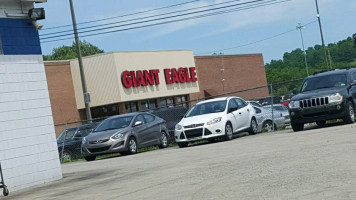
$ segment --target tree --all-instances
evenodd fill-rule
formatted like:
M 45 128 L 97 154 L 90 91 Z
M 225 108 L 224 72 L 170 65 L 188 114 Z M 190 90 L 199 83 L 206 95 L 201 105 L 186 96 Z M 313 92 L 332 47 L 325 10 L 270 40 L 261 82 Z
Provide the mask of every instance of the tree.
M 44 55 L 44 60 L 48 61 L 49 60 L 67 60 L 77 58 L 77 55 L 76 44 L 73 42 L 72 46 L 64 46 L 64 45 L 60 47 L 54 48 L 51 55 Z M 83 57 L 86 56 L 93 55 L 101 53 L 104 53 L 104 50 L 99 49 L 98 47 L 89 43 L 85 41 L 80 41 L 81 53 Z

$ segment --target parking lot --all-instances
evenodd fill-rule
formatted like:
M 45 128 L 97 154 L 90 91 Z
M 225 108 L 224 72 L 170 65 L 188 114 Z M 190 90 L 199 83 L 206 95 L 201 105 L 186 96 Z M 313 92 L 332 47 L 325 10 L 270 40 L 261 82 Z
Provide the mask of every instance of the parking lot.
M 301 132 L 294 132 L 290 130 L 255 135 L 238 137 L 231 141 L 199 144 L 184 148 L 175 147 L 128 156 L 122 156 L 90 162 L 81 161 L 62 165 L 64 179 L 56 182 L 29 189 L 11 193 L 9 197 L 0 197 L 6 199 L 140 199 L 281 199 L 356 199 L 356 124 L 351 125 L 339 125 L 318 129 L 311 127 Z

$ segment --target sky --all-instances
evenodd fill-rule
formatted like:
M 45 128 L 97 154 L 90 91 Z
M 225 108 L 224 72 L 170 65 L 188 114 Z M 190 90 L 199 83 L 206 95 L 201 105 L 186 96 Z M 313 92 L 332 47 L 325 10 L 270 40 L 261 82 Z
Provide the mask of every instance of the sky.
M 321 37 L 317 15 L 315 0 L 168 0 L 105 0 L 99 1 L 73 0 L 80 39 L 88 42 L 107 52 L 116 51 L 146 51 L 169 50 L 193 50 L 194 55 L 210 55 L 214 53 L 227 55 L 263 53 L 264 62 L 268 63 L 272 60 L 282 59 L 285 52 L 289 52 L 297 48 L 302 49 L 302 42 L 300 32 L 296 28 L 300 22 L 304 27 L 302 31 L 305 48 L 321 45 Z M 40 32 L 42 50 L 44 55 L 51 54 L 53 49 L 64 45 L 71 46 L 74 40 L 69 0 L 48 0 L 47 3 L 36 4 L 35 7 L 44 7 L 46 12 L 46 19 L 38 22 L 45 26 Z M 352 36 L 356 31 L 356 0 L 318 0 L 321 23 L 325 44 L 334 43 Z M 187 20 L 151 26 L 147 25 L 175 20 L 183 18 L 192 18 Z M 106 34 L 92 35 L 99 32 L 80 33 L 98 28 L 102 32 L 114 31 Z M 210 16 L 205 16 L 209 13 L 230 10 L 234 8 L 233 12 Z M 167 18 L 159 20 L 141 23 L 158 18 Z M 141 28 L 129 29 L 140 26 L 147 26 Z M 206 15 L 197 19 L 197 15 Z M 183 15 L 192 12 L 196 14 Z M 90 29 L 82 29 L 86 27 L 93 27 Z M 118 27 L 108 29 L 113 26 Z M 65 40 L 58 39 L 70 38 Z M 58 35 L 67 35 L 62 37 Z

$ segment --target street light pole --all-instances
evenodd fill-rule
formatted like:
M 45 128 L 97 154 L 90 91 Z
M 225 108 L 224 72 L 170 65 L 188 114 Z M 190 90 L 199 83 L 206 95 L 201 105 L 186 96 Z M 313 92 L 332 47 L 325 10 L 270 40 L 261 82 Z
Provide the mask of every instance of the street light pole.
M 328 72 L 329 71 L 329 67 L 327 59 L 327 55 L 324 41 L 322 30 L 320 16 L 319 11 L 318 4 L 317 0 L 315 0 L 317 12 L 317 16 L 319 24 L 320 31 L 322 43 L 322 45 L 324 52 L 324 58 L 327 68 Z
M 298 23 L 299 26 L 295 27 L 298 29 L 299 29 L 301 37 L 302 44 L 304 57 L 305 63 L 307 74 L 308 77 L 309 75 L 309 73 L 307 63 L 306 52 L 305 50 L 303 37 L 302 32 L 301 30 L 305 28 L 304 26 L 301 26 L 301 23 Z
M 71 11 L 73 26 L 76 44 L 76 48 L 78 57 L 79 67 L 81 79 L 82 86 L 84 99 L 85 104 L 86 114 L 87 120 L 91 121 L 92 120 L 90 108 L 90 97 L 88 92 L 87 94 L 87 90 L 85 76 L 84 72 L 82 59 L 80 46 L 80 42 L 78 34 L 76 22 L 74 9 L 72 0 L 69 0 Z

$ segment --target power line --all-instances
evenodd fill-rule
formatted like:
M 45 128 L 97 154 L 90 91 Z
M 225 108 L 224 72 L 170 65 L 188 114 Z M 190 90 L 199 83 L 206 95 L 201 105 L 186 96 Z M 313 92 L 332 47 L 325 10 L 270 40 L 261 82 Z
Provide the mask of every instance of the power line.
M 278 37 L 282 35 L 288 34 L 289 33 L 295 31 L 295 28 L 292 29 L 278 34 L 277 34 L 263 39 L 252 42 L 237 46 L 223 49 L 213 51 L 198 53 L 197 55 L 209 54 L 212 53 L 225 51 L 229 50 L 243 47 L 258 43 L 271 39 Z M 311 24 L 316 22 L 318 20 L 313 20 L 315 21 L 312 21 L 304 25 L 301 26 L 307 26 Z
M 190 15 L 207 12 L 217 10 L 223 9 L 231 7 L 241 6 L 242 5 L 254 3 L 264 1 L 266 0 L 254 0 L 248 2 L 240 3 L 227 6 L 217 7 L 219 8 L 214 8 L 203 10 L 187 13 L 176 15 L 164 17 L 153 19 L 136 22 L 125 24 L 108 27 L 106 27 L 106 29 L 110 29 L 127 26 L 145 23 L 163 20 L 167 19 L 180 17 L 188 15 Z M 72 35 L 71 33 L 67 34 L 64 34 L 56 36 L 46 37 L 41 39 L 48 39 L 65 36 Z M 79 33 L 83 33 L 99 31 L 103 30 L 103 28 L 98 28 L 100 29 L 96 29 L 84 31 L 79 32 Z
M 213 4 L 199 7 L 182 10 L 174 11 L 175 12 L 170 12 L 159 14 L 148 16 L 140 17 L 138 18 L 121 21 L 109 23 L 92 26 L 85 27 L 79 28 L 81 30 L 85 29 L 96 28 L 109 25 L 118 24 L 126 22 L 135 21 L 143 19 L 151 18 L 156 17 L 167 15 L 171 15 L 171 14 L 184 12 L 192 10 L 197 10 L 203 8 L 209 7 L 226 4 L 234 2 L 240 1 L 242 0 L 234 0 L 230 1 L 221 3 Z M 41 36 L 57 34 L 58 33 L 73 32 L 73 30 L 67 30 L 63 31 L 59 31 L 50 33 L 42 34 L 41 35 Z M 189 14 L 188 12 L 187 14 Z
M 79 25 L 86 24 L 96 22 L 108 20 L 112 19 L 125 17 L 134 15 L 141 14 L 154 11 L 161 10 L 163 9 L 175 7 L 183 5 L 200 1 L 201 0 L 192 0 L 194 1 L 190 1 L 177 4 L 167 6 L 154 9 L 147 10 L 133 13 L 128 14 L 124 15 L 117 16 L 106 18 L 95 20 L 78 23 L 76 24 Z M 64 25 L 53 27 L 51 27 L 43 29 L 41 30 L 47 30 L 60 28 L 72 26 L 72 24 L 68 24 L 70 25 Z
M 84 35 L 80 37 L 86 37 L 99 35 L 117 32 L 119 32 L 141 28 L 149 27 L 153 26 L 160 25 L 177 22 L 201 18 L 211 16 L 228 13 L 237 11 L 250 9 L 265 6 L 282 3 L 284 2 L 291 1 L 293 0 L 285 0 L 277 2 L 278 0 L 270 0 L 270 1 L 253 5 L 251 6 L 245 6 L 243 7 L 220 11 L 196 16 L 179 19 L 168 21 L 152 24 L 145 25 L 134 27 L 116 30 L 97 33 Z M 67 38 L 52 40 L 46 41 L 42 41 L 42 43 L 52 42 L 57 41 L 72 39 L 74 37 L 67 37 Z M 49 38 L 43 38 L 41 40 L 51 39 Z M 56 37 L 52 37 L 50 38 L 54 38 Z M 102 30 L 104 29 L 99 29 Z

